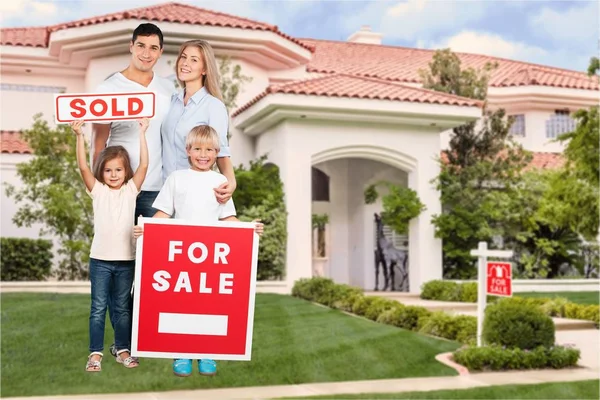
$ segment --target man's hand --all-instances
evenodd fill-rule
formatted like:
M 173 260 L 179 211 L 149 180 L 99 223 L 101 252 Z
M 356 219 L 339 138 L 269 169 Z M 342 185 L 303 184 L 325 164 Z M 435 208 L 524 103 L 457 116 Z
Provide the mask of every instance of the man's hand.
M 255 222 L 255 231 L 260 237 L 264 232 L 264 224 L 259 221 L 261 221 L 260 219 L 253 220 L 254 224 Z
M 233 187 L 229 182 L 225 182 L 218 187 L 214 189 L 217 200 L 220 204 L 224 204 L 225 203 L 230 199 L 231 199 L 233 193 L 235 189 Z

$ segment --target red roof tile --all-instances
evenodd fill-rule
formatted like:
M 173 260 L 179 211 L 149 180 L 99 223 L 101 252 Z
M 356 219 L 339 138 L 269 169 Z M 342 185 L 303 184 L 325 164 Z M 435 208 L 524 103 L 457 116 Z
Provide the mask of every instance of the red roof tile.
M 11 45 L 47 47 L 48 43 L 49 33 L 64 29 L 104 23 L 114 21 L 133 19 L 145 20 L 159 22 L 170 22 L 197 25 L 219 26 L 254 30 L 271 31 L 311 51 L 310 46 L 281 32 L 276 26 L 248 19 L 185 4 L 173 3 L 167 3 L 148 7 L 143 7 L 60 24 L 41 28 L 10 28 L 2 29 L 2 45 Z
M 0 32 L 0 43 L 3 45 L 9 45 L 29 47 L 39 47 L 43 48 L 48 47 L 49 31 L 47 27 L 37 27 L 33 28 L 3 28 Z
M 532 158 L 530 162 L 523 170 L 540 169 L 558 169 L 565 165 L 565 160 L 564 156 L 560 153 L 542 152 L 531 152 Z M 448 157 L 446 151 L 442 151 L 440 155 L 442 163 L 448 163 Z
M 263 92 L 235 112 L 233 116 L 238 115 L 269 94 L 282 93 L 288 94 L 370 99 L 436 104 L 445 105 L 480 107 L 484 104 L 479 101 L 424 89 L 404 85 L 396 82 L 392 82 L 379 79 L 341 74 L 330 74 L 321 77 L 275 85 L 271 85 Z
M 353 75 L 375 77 L 386 80 L 417 83 L 421 82 L 418 70 L 423 69 L 428 69 L 428 64 L 432 58 L 434 50 L 355 43 L 308 39 L 300 39 L 306 44 L 314 47 L 314 54 L 308 65 L 308 72 L 329 73 L 344 73 Z M 482 68 L 488 63 L 498 62 L 498 66 L 491 75 L 490 86 L 498 87 L 524 85 L 537 85 L 595 90 L 599 90 L 598 77 L 590 77 L 582 72 L 573 71 L 482 55 L 462 53 L 457 53 L 464 67 Z
M 6 131 L 2 130 L 4 131 L 0 131 L 0 153 L 19 154 L 33 154 L 28 144 L 22 139 L 19 131 Z

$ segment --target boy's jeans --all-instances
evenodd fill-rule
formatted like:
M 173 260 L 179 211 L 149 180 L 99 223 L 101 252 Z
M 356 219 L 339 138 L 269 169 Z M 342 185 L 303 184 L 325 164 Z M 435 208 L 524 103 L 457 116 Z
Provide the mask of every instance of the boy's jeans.
M 115 343 L 117 350 L 130 349 L 132 316 L 130 308 L 131 298 L 130 294 L 135 272 L 135 261 L 107 261 L 90 258 L 91 299 L 91 309 L 89 321 L 90 345 L 90 352 L 103 351 L 106 314 L 109 296 L 112 302 L 113 312 L 112 321 L 115 334 Z

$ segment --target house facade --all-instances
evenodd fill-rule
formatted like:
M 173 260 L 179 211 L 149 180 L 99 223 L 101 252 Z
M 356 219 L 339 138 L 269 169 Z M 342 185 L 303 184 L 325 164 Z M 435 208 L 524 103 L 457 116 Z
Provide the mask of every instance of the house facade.
M 388 229 L 385 234 L 399 246 L 409 250 L 409 290 L 418 291 L 422 283 L 442 276 L 441 242 L 435 238 L 430 218 L 441 210 L 439 195 L 430 182 L 439 172 L 437 157 L 447 145 L 451 128 L 481 118 L 481 102 L 422 89 L 418 71 L 427 68 L 434 51 L 381 45 L 381 36 L 363 27 L 344 42 L 294 38 L 279 31 L 275 26 L 178 3 L 169 3 L 45 27 L 2 29 L 1 89 L 2 183 L 19 184 L 14 165 L 33 156 L 18 132 L 31 126 L 33 115 L 40 112 L 50 122 L 54 121 L 53 94 L 90 92 L 109 75 L 129 65 L 128 44 L 135 26 L 149 21 L 159 25 L 165 36 L 164 53 L 154 70 L 161 76 L 170 76 L 179 46 L 188 39 L 203 38 L 211 43 L 218 57 L 230 57 L 252 81 L 242 87 L 230 124 L 232 158 L 235 164 L 245 163 L 267 153 L 268 161 L 278 166 L 284 186 L 288 219 L 286 281 L 289 287 L 299 278 L 320 274 L 370 290 L 374 285 L 375 214 L 382 210 L 381 202 L 365 205 L 363 191 L 368 185 L 383 180 L 413 188 L 427 209 L 411 222 L 407 237 L 396 238 Z M 571 112 L 598 103 L 598 81 L 579 72 L 472 54 L 459 54 L 464 67 L 482 67 L 490 61 L 499 63 L 491 78 L 488 101 L 492 107 L 503 107 L 516 119 L 512 132 L 525 148 L 534 152 L 534 167 L 550 167 L 562 164 L 560 144 L 551 142 L 558 134 L 572 129 Z M 11 220 L 18 207 L 2 193 L 1 236 L 8 237 L 38 237 L 40 227 L 17 228 Z M 314 258 L 311 214 L 328 214 L 326 257 Z

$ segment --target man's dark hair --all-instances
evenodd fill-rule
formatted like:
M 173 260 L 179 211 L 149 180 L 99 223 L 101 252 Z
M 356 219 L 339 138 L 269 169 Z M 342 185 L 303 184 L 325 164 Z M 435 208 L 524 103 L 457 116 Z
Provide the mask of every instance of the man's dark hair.
M 160 47 L 162 50 L 163 46 L 163 34 L 161 30 L 155 25 L 151 23 L 143 23 L 138 26 L 133 32 L 132 41 L 134 43 L 138 36 L 148 36 L 157 35 L 159 39 Z

